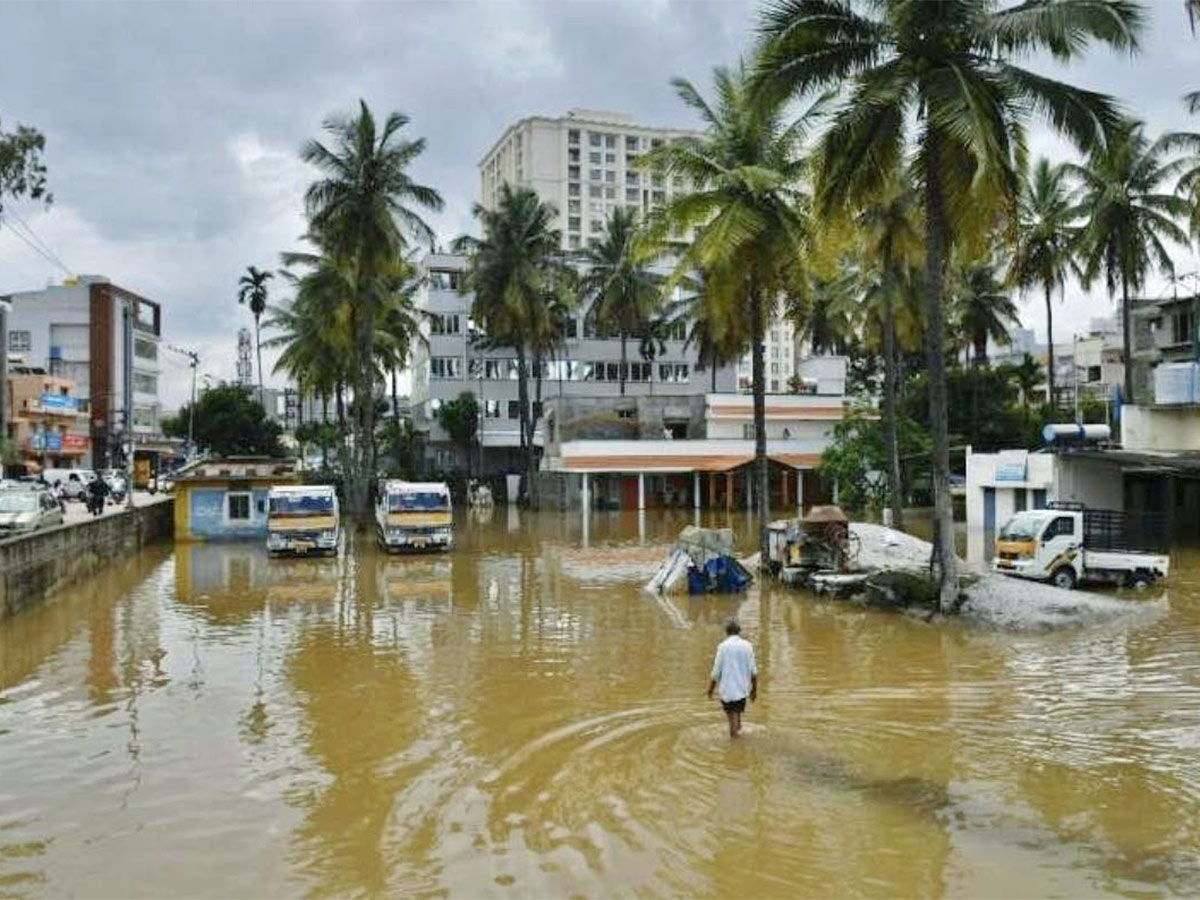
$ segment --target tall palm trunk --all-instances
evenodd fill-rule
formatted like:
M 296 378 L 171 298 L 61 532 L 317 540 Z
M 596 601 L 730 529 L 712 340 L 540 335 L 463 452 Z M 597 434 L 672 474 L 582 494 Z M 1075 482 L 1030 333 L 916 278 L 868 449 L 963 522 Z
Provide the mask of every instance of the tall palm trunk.
M 924 177 L 925 233 L 928 329 L 926 335 L 928 370 L 930 421 L 933 438 L 934 537 L 933 560 L 937 567 L 941 609 L 947 613 L 956 606 L 958 593 L 957 561 L 954 543 L 953 515 L 949 486 L 949 439 L 948 434 L 943 299 L 948 226 L 939 166 L 941 162 L 940 143 L 936 130 L 927 125 L 924 153 Z
M 972 365 L 978 367 L 986 366 L 987 362 L 987 353 L 986 349 L 987 337 L 986 333 L 976 333 L 972 338 Z
M 357 335 L 352 358 L 353 368 L 352 375 L 353 393 L 351 412 L 354 444 L 351 469 L 345 473 L 349 512 L 361 527 L 366 527 L 370 515 L 369 500 L 370 484 L 374 474 L 374 361 L 373 356 L 375 309 L 375 295 L 370 275 L 360 269 L 355 285 L 356 301 L 350 305 L 350 321 L 351 333 Z
M 344 395 L 345 386 L 343 381 L 339 380 L 336 385 L 335 391 L 336 411 L 339 432 L 338 453 L 339 460 L 342 470 L 342 476 L 344 483 L 349 478 L 350 452 L 347 441 L 346 416 L 346 411 Z
M 765 361 L 763 308 L 761 292 L 752 282 L 750 290 L 752 325 L 752 341 L 753 412 L 755 440 L 755 469 L 758 495 L 757 502 L 760 567 L 765 567 L 769 559 L 768 533 L 769 513 L 769 476 L 765 421 Z
M 400 424 L 400 417 L 398 403 L 398 381 L 397 372 L 394 367 L 391 371 L 391 390 L 393 418 L 398 428 Z
M 1051 422 L 1055 419 L 1056 404 L 1055 385 L 1054 348 L 1052 318 L 1052 283 L 1048 281 L 1044 284 L 1047 321 L 1047 345 L 1048 349 L 1047 368 L 1047 378 L 1048 402 L 1051 412 Z
M 259 390 L 259 401 L 260 405 L 264 405 L 264 385 L 261 352 L 260 327 L 260 322 L 261 316 L 256 313 L 254 317 L 255 323 L 255 338 L 258 374 Z
M 625 397 L 626 389 L 627 367 L 627 334 L 623 329 L 620 335 L 621 351 L 620 374 L 620 395 Z
M 903 500 L 899 458 L 896 399 L 896 361 L 894 303 L 893 293 L 889 286 L 885 286 L 884 304 L 884 407 L 886 452 L 888 465 L 887 473 L 889 504 L 892 511 L 892 525 L 898 529 L 903 529 Z
M 328 413 L 329 391 L 326 389 L 321 392 L 322 412 L 322 436 L 321 440 L 322 466 L 323 470 L 328 471 L 328 435 L 324 430 L 328 423 Z
M 1123 270 L 1121 276 L 1122 299 L 1123 349 L 1124 377 L 1124 393 L 1123 404 L 1133 404 L 1135 400 L 1133 384 L 1133 365 L 1131 349 L 1131 319 L 1130 302 L 1128 292 L 1128 282 Z M 1122 423 L 1124 419 L 1122 415 L 1121 419 Z
M 518 387 L 519 425 L 522 449 L 525 456 L 525 469 L 522 496 L 526 506 L 533 507 L 536 503 L 534 482 L 535 470 L 534 451 L 531 430 L 528 423 L 530 419 L 528 373 L 526 352 L 524 346 L 519 346 L 517 350 L 518 356 Z
M 715 348 L 711 355 L 710 362 L 711 376 L 711 393 L 716 393 L 717 389 L 717 356 Z

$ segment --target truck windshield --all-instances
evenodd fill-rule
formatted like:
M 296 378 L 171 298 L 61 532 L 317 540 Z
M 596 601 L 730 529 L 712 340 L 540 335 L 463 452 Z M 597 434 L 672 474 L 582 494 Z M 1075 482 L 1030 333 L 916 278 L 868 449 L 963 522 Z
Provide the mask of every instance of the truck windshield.
M 327 494 L 313 495 L 278 495 L 270 497 L 269 504 L 270 515 L 291 516 L 304 516 L 326 514 L 332 513 L 334 508 L 333 497 Z
M 1001 529 L 998 537 L 1003 540 L 1032 540 L 1036 538 L 1038 532 L 1045 520 L 1042 516 L 1018 514 L 1009 520 Z
M 412 492 L 412 493 L 391 494 L 388 499 L 388 508 L 390 512 L 424 511 L 441 511 L 449 509 L 449 498 L 444 494 L 437 492 Z

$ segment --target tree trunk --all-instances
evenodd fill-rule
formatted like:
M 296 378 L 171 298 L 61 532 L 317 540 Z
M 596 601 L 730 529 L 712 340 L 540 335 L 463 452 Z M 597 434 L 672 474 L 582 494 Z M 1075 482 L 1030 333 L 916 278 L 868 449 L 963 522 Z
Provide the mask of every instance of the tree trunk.
M 1122 401 L 1123 404 L 1131 404 L 1135 403 L 1133 383 L 1133 363 L 1131 349 L 1131 314 L 1127 280 L 1123 271 L 1121 276 L 1122 298 L 1123 350 L 1124 374 L 1124 389 L 1125 395 Z M 1125 418 L 1122 414 L 1121 418 L 1122 424 Z
M 1047 346 L 1048 350 L 1047 371 L 1047 388 L 1051 422 L 1055 421 L 1056 401 L 1054 375 L 1054 350 L 1052 317 L 1052 289 L 1051 282 L 1044 284 L 1047 319 Z
M 711 373 L 711 393 L 716 393 L 717 389 L 717 385 L 716 381 L 717 375 L 717 367 L 716 354 L 715 349 L 711 355 L 710 365 Z
M 351 470 L 345 473 L 349 511 L 360 527 L 365 527 L 370 519 L 370 487 L 374 474 L 374 362 L 373 351 L 375 324 L 375 298 L 368 273 L 360 270 L 355 283 L 355 297 L 350 306 L 351 333 L 357 335 L 352 352 L 353 374 L 352 428 L 354 441 Z
M 888 467 L 887 472 L 888 502 L 892 512 L 892 523 L 895 528 L 903 530 L 903 500 L 899 458 L 896 399 L 896 365 L 894 299 L 892 290 L 885 285 L 884 305 L 884 406 L 886 451 Z
M 260 405 L 264 405 L 264 384 L 261 353 L 260 326 L 260 317 L 257 313 L 254 318 L 255 322 L 255 337 L 259 387 L 259 401 Z
M 351 452 L 347 442 L 347 416 L 344 395 L 345 387 L 344 382 L 338 380 L 335 390 L 335 401 L 339 435 L 338 450 L 339 461 L 342 471 L 343 484 L 345 485 L 349 477 L 349 471 L 351 464 Z
M 926 346 L 928 369 L 930 424 L 933 435 L 932 474 L 934 493 L 934 534 L 932 563 L 936 564 L 941 607 L 944 612 L 953 611 L 958 598 L 957 561 L 954 541 L 952 505 L 949 488 L 949 452 L 943 299 L 948 226 L 941 180 L 939 138 L 936 130 L 927 124 L 924 153 L 925 177 L 925 236 L 927 296 L 927 323 Z
M 394 367 L 391 371 L 391 392 L 392 402 L 393 418 L 398 428 L 400 424 L 400 419 L 398 403 L 398 381 L 397 372 Z
M 760 568 L 766 567 L 769 559 L 768 535 L 769 511 L 769 474 L 767 454 L 765 419 L 765 349 L 763 343 L 764 328 L 761 292 L 752 280 L 750 287 L 751 316 L 752 320 L 752 342 L 753 409 L 755 444 L 755 469 L 758 495 L 757 502 Z
M 978 367 L 986 366 L 987 362 L 987 351 L 986 349 L 987 337 L 986 333 L 974 335 L 972 339 L 973 348 L 972 359 L 972 365 Z
M 626 389 L 627 365 L 627 335 L 623 330 L 620 336 L 621 352 L 620 373 L 619 377 L 620 381 L 620 395 L 625 397 Z
M 325 429 L 328 424 L 328 405 L 329 397 L 328 390 L 324 390 L 321 395 L 322 401 L 322 427 L 321 438 L 322 466 L 323 470 L 328 471 L 328 437 Z

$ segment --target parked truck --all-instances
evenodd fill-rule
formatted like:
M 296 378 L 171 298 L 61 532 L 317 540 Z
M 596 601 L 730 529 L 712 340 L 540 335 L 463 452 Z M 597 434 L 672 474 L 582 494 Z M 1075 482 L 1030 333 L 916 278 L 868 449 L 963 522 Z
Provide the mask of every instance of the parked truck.
M 376 531 L 378 544 L 387 552 L 435 550 L 450 550 L 454 542 L 454 525 L 450 490 L 445 483 L 435 482 L 423 483 L 394 480 L 385 480 L 380 483 L 376 508 Z
M 1112 510 L 1089 509 L 1079 504 L 1051 503 L 1047 508 L 1018 512 L 1001 527 L 996 540 L 993 570 L 1008 575 L 1049 582 L 1060 588 L 1070 589 L 1082 581 L 1103 582 L 1139 588 L 1143 588 L 1168 575 L 1169 563 L 1165 517 Z
M 325 485 L 277 485 L 271 487 L 268 495 L 267 546 L 268 554 L 272 556 L 287 553 L 302 555 L 310 553 L 336 554 L 340 535 L 340 515 L 337 495 L 333 487 Z

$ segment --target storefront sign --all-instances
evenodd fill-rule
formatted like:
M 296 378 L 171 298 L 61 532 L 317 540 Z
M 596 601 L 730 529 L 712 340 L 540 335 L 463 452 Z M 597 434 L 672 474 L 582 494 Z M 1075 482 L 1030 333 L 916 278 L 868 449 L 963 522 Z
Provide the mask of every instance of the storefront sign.
M 66 434 L 62 436 L 62 449 L 65 451 L 86 451 L 89 443 L 89 439 L 86 435 L 70 434 Z
M 54 411 L 73 412 L 78 411 L 78 403 L 77 398 L 68 395 L 56 394 L 42 394 L 40 402 L 42 410 Z

